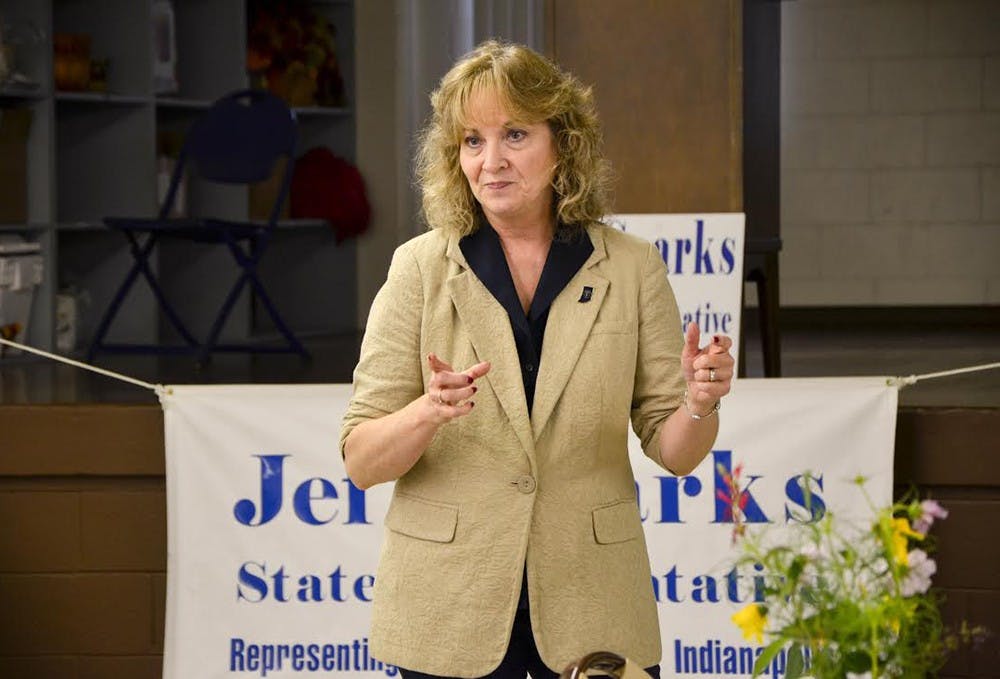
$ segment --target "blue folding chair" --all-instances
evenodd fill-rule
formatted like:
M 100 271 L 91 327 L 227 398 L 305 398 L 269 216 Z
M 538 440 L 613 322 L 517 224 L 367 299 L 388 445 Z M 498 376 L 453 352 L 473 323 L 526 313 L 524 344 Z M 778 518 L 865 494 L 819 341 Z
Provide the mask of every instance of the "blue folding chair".
M 200 362 L 207 361 L 213 352 L 296 353 L 308 358 L 308 353 L 282 319 L 257 274 L 257 268 L 288 194 L 297 136 L 296 116 L 282 100 L 267 92 L 256 90 L 241 90 L 225 96 L 214 103 L 194 124 L 186 137 L 173 173 L 167 195 L 156 218 L 104 218 L 106 226 L 123 234 L 129 244 L 134 263 L 113 298 L 98 327 L 88 353 L 90 361 L 100 352 L 174 354 L 179 353 L 197 353 Z M 226 245 L 241 270 L 217 314 L 206 339 L 200 343 L 185 325 L 167 298 L 150 265 L 150 257 L 159 241 L 167 238 Z M 170 218 L 186 166 L 204 181 L 229 184 L 251 184 L 268 179 L 280 158 L 286 159 L 280 190 L 265 223 L 221 219 L 210 217 Z M 140 276 L 146 280 L 164 314 L 183 339 L 184 345 L 107 343 L 105 338 L 127 295 Z M 219 344 L 219 336 L 242 291 L 249 285 L 286 341 L 283 345 L 271 346 L 258 343 Z

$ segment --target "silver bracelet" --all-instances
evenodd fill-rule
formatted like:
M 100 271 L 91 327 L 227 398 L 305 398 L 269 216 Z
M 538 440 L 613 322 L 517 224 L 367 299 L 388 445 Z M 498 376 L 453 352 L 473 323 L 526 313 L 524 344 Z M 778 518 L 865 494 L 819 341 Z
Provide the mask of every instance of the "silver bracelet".
M 685 391 L 684 405 L 691 419 L 696 420 L 703 420 L 717 414 L 721 408 L 721 399 L 716 401 L 715 405 L 710 411 L 710 412 L 704 415 L 699 415 L 693 412 L 688 404 L 688 395 Z

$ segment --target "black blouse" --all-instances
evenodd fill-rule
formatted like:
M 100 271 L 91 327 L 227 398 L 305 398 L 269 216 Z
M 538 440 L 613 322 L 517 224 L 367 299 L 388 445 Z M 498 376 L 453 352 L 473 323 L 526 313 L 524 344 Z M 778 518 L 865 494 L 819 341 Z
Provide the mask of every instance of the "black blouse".
M 529 310 L 526 315 L 522 307 L 497 233 L 484 219 L 481 226 L 472 234 L 461 239 L 459 245 L 472 270 L 508 313 L 519 358 L 528 413 L 531 413 L 548 312 L 552 303 L 593 252 L 593 246 L 586 232 L 581 229 L 578 236 L 562 239 L 557 237 L 552 243 Z

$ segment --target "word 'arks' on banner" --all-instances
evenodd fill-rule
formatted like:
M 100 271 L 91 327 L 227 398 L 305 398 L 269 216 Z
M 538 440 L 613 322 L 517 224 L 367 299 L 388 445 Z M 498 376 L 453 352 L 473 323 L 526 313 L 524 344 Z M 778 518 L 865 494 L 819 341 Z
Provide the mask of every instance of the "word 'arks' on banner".
M 164 662 L 164 679 L 196 677 L 262 677 L 397 676 L 398 670 L 371 656 L 367 636 L 374 579 L 391 483 L 361 492 L 348 481 L 338 449 L 340 421 L 351 392 L 350 385 L 171 386 L 163 396 L 167 461 L 168 541 L 167 617 Z M 653 591 L 659 606 L 665 675 L 748 676 L 759 646 L 745 642 L 728 618 L 753 597 L 761 574 L 734 568 L 730 519 L 717 493 L 723 481 L 719 472 L 742 463 L 747 521 L 777 530 L 809 518 L 805 506 L 806 483 L 816 508 L 850 518 L 868 507 L 852 480 L 862 474 L 870 479 L 864 489 L 876 504 L 890 501 L 897 390 L 882 378 L 822 379 L 740 380 L 725 400 L 719 437 L 708 459 L 690 476 L 674 477 L 649 462 L 633 436 L 629 446 L 637 481 L 637 498 L 650 551 Z M 767 669 L 770 676 L 782 674 L 781 656 Z
M 741 318 L 743 299 L 745 219 L 744 213 L 714 213 L 692 214 L 663 213 L 659 214 L 623 214 L 606 216 L 605 222 L 611 226 L 649 241 L 654 244 L 667 269 L 667 275 L 676 298 L 683 328 L 691 321 L 697 324 L 703 335 L 724 334 L 732 338 L 734 346 L 740 346 Z

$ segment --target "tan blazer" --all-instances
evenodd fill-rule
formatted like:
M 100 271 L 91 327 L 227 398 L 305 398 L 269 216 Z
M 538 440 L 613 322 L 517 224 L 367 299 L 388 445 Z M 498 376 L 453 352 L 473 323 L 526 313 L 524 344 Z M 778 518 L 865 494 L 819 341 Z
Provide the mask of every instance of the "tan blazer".
M 532 414 L 529 418 L 515 343 L 507 313 L 470 269 L 455 237 L 434 229 L 397 249 L 386 282 L 373 303 L 354 380 L 355 390 L 342 428 L 341 443 L 358 422 L 392 413 L 424 393 L 430 377 L 425 356 L 433 351 L 460 371 L 484 359 L 492 362 L 492 371 L 479 381 L 473 412 L 442 427 L 418 463 L 395 484 L 375 586 L 371 643 L 374 656 L 385 662 L 431 674 L 467 677 L 487 675 L 503 659 L 517 606 L 523 571 L 527 564 L 531 622 L 542 659 L 554 671 L 598 648 L 627 656 L 644 667 L 660 662 L 661 643 L 648 559 L 626 442 L 629 416 L 649 456 L 661 465 L 656 442 L 660 424 L 679 406 L 685 389 L 679 361 L 682 344 L 678 311 L 658 252 L 651 244 L 601 225 L 588 226 L 594 253 L 553 302 L 548 316 Z M 588 302 L 582 294 L 585 287 L 593 289 Z

